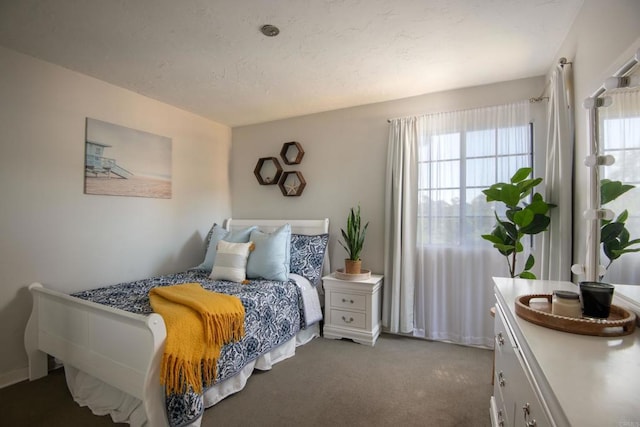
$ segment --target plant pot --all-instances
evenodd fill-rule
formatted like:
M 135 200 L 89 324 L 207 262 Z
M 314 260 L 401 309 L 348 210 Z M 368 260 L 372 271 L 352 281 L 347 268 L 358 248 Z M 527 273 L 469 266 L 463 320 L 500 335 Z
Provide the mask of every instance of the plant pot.
M 361 260 L 357 260 L 345 259 L 345 273 L 348 274 L 360 274 L 361 272 L 361 265 L 362 261 Z

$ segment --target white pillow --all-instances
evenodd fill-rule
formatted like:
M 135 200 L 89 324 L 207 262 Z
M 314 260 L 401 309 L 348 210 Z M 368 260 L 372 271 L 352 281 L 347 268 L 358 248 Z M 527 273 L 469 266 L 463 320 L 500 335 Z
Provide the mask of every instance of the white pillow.
M 253 242 L 243 243 L 235 243 L 219 240 L 217 247 L 217 252 L 212 271 L 209 277 L 215 280 L 226 280 L 240 283 L 246 281 L 246 269 L 247 259 L 254 246 Z

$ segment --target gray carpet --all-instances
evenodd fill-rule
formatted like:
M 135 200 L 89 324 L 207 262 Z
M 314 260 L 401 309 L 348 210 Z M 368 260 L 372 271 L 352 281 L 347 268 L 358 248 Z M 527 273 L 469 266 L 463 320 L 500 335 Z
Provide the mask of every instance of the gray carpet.
M 490 426 L 489 409 L 493 355 L 492 351 L 438 342 L 432 342 L 384 334 L 372 348 L 344 340 L 317 339 L 298 349 L 295 357 L 274 366 L 271 371 L 254 373 L 245 389 L 205 411 L 202 427 L 225 426 L 453 426 Z M 66 388 L 61 370 L 33 383 L 25 382 L 0 390 L 0 424 L 16 426 L 89 426 L 114 425 L 108 417 L 98 417 L 73 402 Z

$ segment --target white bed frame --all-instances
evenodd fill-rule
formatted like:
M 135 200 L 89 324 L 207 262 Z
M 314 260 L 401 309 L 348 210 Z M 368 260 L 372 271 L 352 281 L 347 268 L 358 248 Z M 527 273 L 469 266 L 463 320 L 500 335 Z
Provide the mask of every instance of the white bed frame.
M 167 425 L 166 412 L 157 410 L 159 404 L 164 408 L 164 392 L 158 379 L 159 367 L 166 336 L 165 323 L 159 314 L 139 315 L 77 298 L 44 287 L 39 283 L 33 283 L 28 287 L 33 297 L 33 307 L 25 332 L 24 341 L 29 363 L 29 380 L 35 380 L 48 374 L 48 354 L 142 401 L 150 426 Z M 223 225 L 228 230 L 254 225 L 259 226 L 262 231 L 269 232 L 286 223 L 290 224 L 294 234 L 320 234 L 329 232 L 329 220 L 241 220 L 228 218 Z M 328 255 L 325 255 L 325 271 L 329 270 Z

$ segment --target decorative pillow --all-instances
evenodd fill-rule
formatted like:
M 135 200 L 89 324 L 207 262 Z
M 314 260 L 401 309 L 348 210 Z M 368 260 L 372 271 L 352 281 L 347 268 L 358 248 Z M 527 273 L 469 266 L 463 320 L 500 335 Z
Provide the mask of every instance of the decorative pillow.
M 253 230 L 257 229 L 257 226 L 253 226 L 227 232 L 222 226 L 214 224 L 208 234 L 206 239 L 207 243 L 207 248 L 204 261 L 194 269 L 212 270 L 215 261 L 217 245 L 219 241 L 224 240 L 229 242 L 244 243 L 249 242 L 250 234 Z
M 310 235 L 292 234 L 291 239 L 290 272 L 307 278 L 313 286 L 317 286 L 321 281 L 324 256 L 329 238 L 329 234 Z
M 212 271 L 209 277 L 215 280 L 226 280 L 236 282 L 244 282 L 246 279 L 246 271 L 247 259 L 251 250 L 253 249 L 253 242 L 243 243 L 236 243 L 228 242 L 221 239 L 218 243 L 216 256 Z
M 291 228 L 289 224 L 285 224 L 269 234 L 258 230 L 251 231 L 250 240 L 255 243 L 255 248 L 249 257 L 247 264 L 247 278 L 254 279 L 260 278 L 270 280 L 284 281 L 288 280 L 290 260 Z

